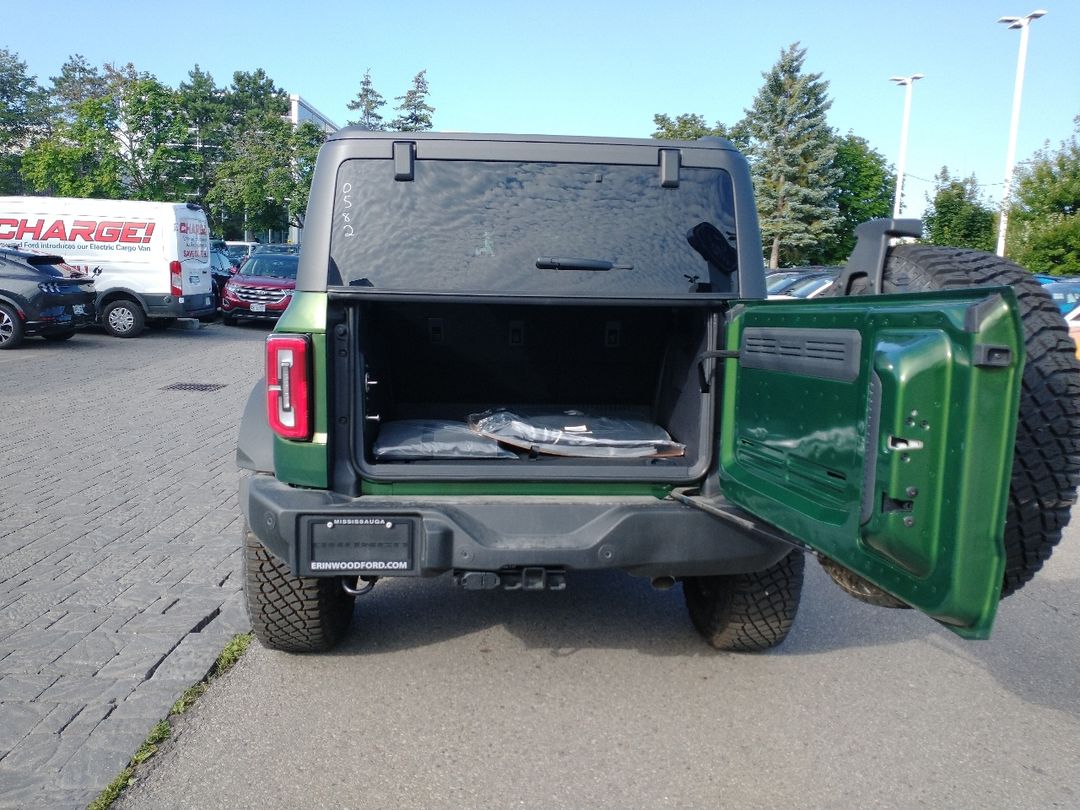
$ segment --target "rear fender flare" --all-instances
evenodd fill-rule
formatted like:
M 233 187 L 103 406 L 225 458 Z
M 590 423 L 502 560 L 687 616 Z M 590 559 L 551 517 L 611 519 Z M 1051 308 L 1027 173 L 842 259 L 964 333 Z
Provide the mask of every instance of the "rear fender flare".
M 273 434 L 266 417 L 265 377 L 255 385 L 248 398 L 240 425 L 236 458 L 237 466 L 243 469 L 272 474 L 274 473 L 273 451 Z

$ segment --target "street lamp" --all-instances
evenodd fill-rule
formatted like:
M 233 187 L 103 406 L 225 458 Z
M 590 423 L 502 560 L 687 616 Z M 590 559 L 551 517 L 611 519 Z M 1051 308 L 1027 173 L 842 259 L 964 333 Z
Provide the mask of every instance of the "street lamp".
M 889 79 L 899 86 L 905 87 L 905 98 L 901 134 L 893 215 L 894 219 L 899 218 L 901 208 L 902 192 L 904 179 L 912 92 L 914 82 L 925 77 L 920 72 L 906 77 L 894 76 Z
M 1006 24 L 1009 29 L 1019 29 L 1021 33 L 1019 52 L 1016 72 L 1009 139 L 1007 151 L 1004 188 L 1000 215 L 996 254 L 1001 257 L 1005 257 L 1005 250 L 1008 219 L 1008 213 L 1015 160 L 1016 145 L 1030 23 L 1046 14 L 1046 10 L 1036 10 L 1023 17 L 1008 16 L 999 18 L 998 22 Z

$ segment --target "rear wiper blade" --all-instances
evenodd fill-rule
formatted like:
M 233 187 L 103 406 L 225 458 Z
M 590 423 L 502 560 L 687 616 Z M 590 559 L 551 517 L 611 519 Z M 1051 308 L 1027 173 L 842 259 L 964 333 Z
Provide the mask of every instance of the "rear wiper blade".
M 620 264 L 607 260 L 564 257 L 538 257 L 535 264 L 538 269 L 559 270 L 606 271 L 614 269 L 627 270 L 632 269 L 632 265 Z

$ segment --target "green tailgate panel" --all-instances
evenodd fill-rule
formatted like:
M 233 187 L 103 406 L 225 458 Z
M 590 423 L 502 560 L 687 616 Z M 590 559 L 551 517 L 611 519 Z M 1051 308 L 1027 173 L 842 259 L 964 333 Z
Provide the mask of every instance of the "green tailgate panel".
M 735 308 L 728 325 L 728 348 L 738 347 L 739 357 L 725 360 L 721 445 L 721 486 L 729 499 L 968 638 L 988 636 L 999 599 L 1004 564 L 1003 533 L 1023 361 L 1023 337 L 1014 293 L 1006 287 L 945 292 L 787 302 L 747 302 Z

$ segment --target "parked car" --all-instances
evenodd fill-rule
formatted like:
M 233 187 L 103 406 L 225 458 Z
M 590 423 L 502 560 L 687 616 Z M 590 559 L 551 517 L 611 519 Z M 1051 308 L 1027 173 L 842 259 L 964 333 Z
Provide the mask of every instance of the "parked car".
M 239 241 L 226 241 L 226 252 L 235 267 L 240 267 L 255 248 L 259 246 L 259 242 Z
M 294 254 L 262 253 L 255 252 L 223 287 L 221 305 L 223 321 L 231 325 L 241 318 L 256 319 L 277 319 L 289 304 L 295 285 L 299 256 Z
M 293 255 L 298 254 L 300 246 L 296 244 L 276 243 L 278 244 L 266 244 L 257 246 L 252 252 L 254 254 L 267 254 L 265 253 Z
M 797 297 L 803 298 L 812 297 L 810 293 L 820 293 L 829 285 L 836 275 L 836 268 L 827 268 L 816 267 L 802 269 L 802 271 L 790 276 L 777 280 L 767 287 L 767 294 L 770 299 Z M 802 290 L 801 294 L 795 293 L 797 289 Z
M 1069 336 L 1073 341 L 1076 346 L 1076 356 L 1080 360 L 1080 305 L 1076 305 L 1067 312 L 1063 313 L 1069 332 Z
M 824 292 L 833 282 L 836 278 L 835 274 L 828 273 L 809 274 L 802 277 L 792 286 L 788 288 L 784 295 L 796 298 L 808 299 L 816 297 Z
M 37 335 L 52 341 L 68 340 L 80 329 L 92 323 L 96 317 L 94 281 L 93 277 L 74 277 L 66 275 L 59 268 L 64 261 L 60 256 L 33 254 L 14 250 L 0 249 L 0 350 L 16 348 L 25 337 Z
M 1068 314 L 1080 304 L 1080 282 L 1058 280 L 1050 283 L 1044 283 L 1044 289 L 1049 293 L 1063 315 Z
M 232 262 L 226 252 L 213 249 L 210 254 L 212 282 L 216 309 L 220 309 L 222 292 L 225 285 L 238 268 Z

